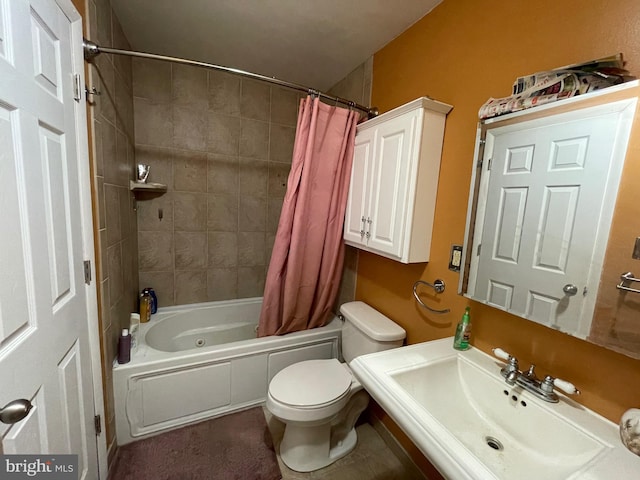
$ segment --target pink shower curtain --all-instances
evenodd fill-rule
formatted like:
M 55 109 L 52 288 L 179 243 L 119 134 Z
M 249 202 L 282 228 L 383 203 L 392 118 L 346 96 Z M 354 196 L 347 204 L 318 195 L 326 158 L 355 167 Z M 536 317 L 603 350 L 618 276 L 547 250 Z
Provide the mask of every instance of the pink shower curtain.
M 266 281 L 264 296 L 258 331 L 259 336 L 277 335 L 322 326 L 329 320 L 338 291 L 344 259 L 343 226 L 353 155 L 353 150 L 358 112 L 321 103 L 318 98 L 307 97 L 301 101 L 292 164 Z

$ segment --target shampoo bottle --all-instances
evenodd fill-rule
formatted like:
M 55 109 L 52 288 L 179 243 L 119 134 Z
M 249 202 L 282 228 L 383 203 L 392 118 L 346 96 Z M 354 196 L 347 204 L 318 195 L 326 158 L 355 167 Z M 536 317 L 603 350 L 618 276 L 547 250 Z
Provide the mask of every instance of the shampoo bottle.
M 139 301 L 139 305 L 140 323 L 145 323 L 149 321 L 151 317 L 151 297 L 148 292 L 143 292 L 140 296 Z
M 118 344 L 118 355 L 117 360 L 119 364 L 124 364 L 130 362 L 131 344 L 131 336 L 128 329 L 124 328 L 121 333 Z
M 457 326 L 455 335 L 454 340 L 454 348 L 458 350 L 466 350 L 470 348 L 469 341 L 471 332 L 470 311 L 470 307 L 466 307 L 465 311 L 460 321 Z

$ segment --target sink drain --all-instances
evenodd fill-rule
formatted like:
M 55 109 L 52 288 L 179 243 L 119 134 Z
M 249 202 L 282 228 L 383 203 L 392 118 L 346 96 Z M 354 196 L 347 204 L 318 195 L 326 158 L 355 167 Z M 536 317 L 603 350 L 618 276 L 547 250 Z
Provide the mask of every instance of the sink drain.
M 503 446 L 501 442 L 495 438 L 490 436 L 485 436 L 485 440 L 488 446 L 495 450 L 500 451 L 502 451 L 504 447 Z
M 197 338 L 195 342 L 196 347 L 201 347 L 205 346 L 206 342 L 204 338 Z

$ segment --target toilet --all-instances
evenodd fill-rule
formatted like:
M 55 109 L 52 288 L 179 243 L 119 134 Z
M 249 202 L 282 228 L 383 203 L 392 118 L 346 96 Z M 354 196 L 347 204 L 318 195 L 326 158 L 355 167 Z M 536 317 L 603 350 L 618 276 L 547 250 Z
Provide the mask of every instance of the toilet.
M 342 330 L 342 354 L 345 364 L 336 359 L 308 360 L 288 366 L 275 375 L 269 384 L 266 407 L 276 417 L 285 423 L 285 431 L 280 447 L 281 460 L 291 469 L 300 472 L 310 472 L 327 466 L 351 452 L 356 445 L 357 438 L 355 423 L 368 404 L 369 396 L 352 373 L 348 365 L 357 356 L 402 346 L 406 334 L 405 330 L 388 318 L 365 303 L 357 301 L 344 304 L 340 309 L 344 322 Z

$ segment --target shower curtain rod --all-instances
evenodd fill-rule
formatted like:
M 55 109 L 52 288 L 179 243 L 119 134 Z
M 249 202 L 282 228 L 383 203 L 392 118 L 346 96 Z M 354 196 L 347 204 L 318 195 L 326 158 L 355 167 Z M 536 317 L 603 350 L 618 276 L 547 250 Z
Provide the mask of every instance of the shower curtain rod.
M 333 102 L 342 104 L 365 112 L 369 118 L 377 117 L 378 113 L 377 107 L 366 107 L 350 100 L 335 97 L 306 86 L 280 80 L 274 77 L 269 77 L 258 74 L 237 69 L 188 59 L 135 51 L 118 49 L 100 46 L 89 40 L 83 38 L 84 59 L 90 62 L 101 53 L 105 53 L 158 60 L 222 71 L 247 77 L 307 93 Z

